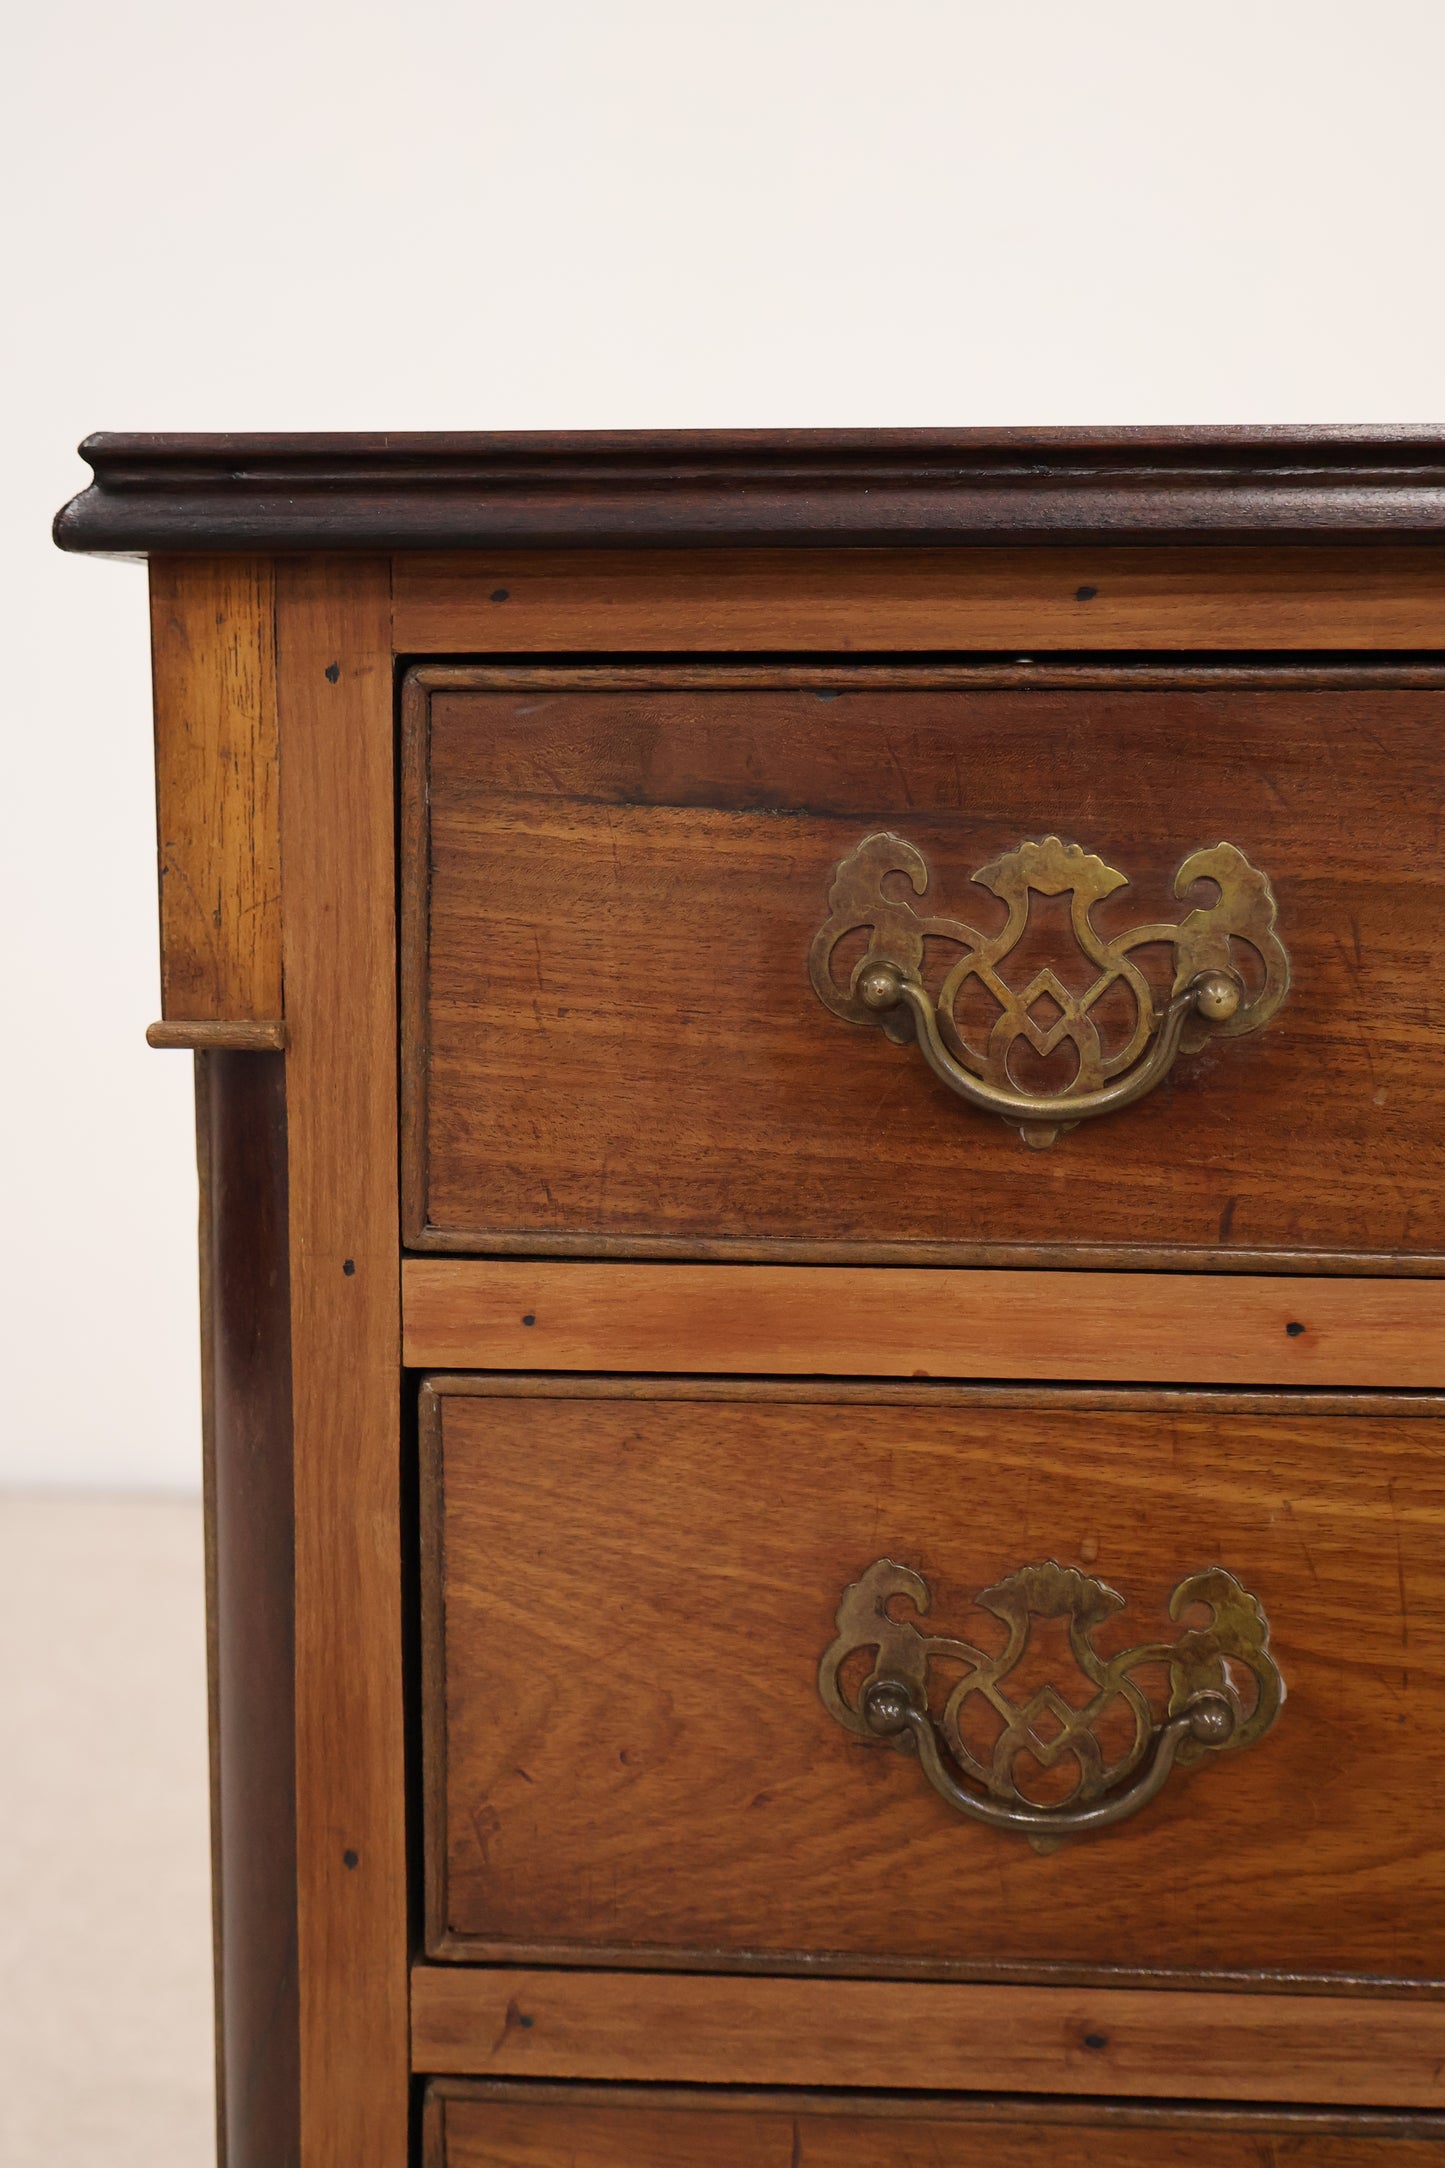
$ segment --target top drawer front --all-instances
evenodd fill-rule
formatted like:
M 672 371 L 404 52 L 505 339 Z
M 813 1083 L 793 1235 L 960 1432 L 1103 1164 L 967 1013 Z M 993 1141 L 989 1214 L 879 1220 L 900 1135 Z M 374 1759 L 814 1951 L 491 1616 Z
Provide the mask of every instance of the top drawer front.
M 1419 670 L 1094 669 L 1015 673 L 858 667 L 852 670 L 439 668 L 414 670 L 406 687 L 404 1042 L 407 1238 L 417 1248 L 604 1254 L 1008 1262 L 1271 1264 L 1445 1259 L 1445 987 L 1435 961 L 1445 902 L 1439 819 L 1445 776 L 1445 675 Z M 809 983 L 809 958 L 839 861 L 880 830 L 916 848 L 930 876 L 921 898 L 896 871 L 883 891 L 992 937 L 1006 925 L 1006 903 L 972 876 L 1028 841 L 1055 835 L 1127 877 L 1092 904 L 1086 929 L 1105 943 L 1214 905 L 1213 881 L 1173 894 L 1183 862 L 1228 841 L 1272 882 L 1293 984 L 1265 1027 L 1189 1050 L 1148 1096 L 1030 1151 L 1012 1126 L 960 1102 L 910 1045 L 832 1014 Z M 1024 928 L 996 968 L 1018 990 L 1046 971 L 1074 997 L 1097 979 L 1067 894 L 1027 887 Z M 1018 1042 L 1010 1074 L 1025 1091 L 1059 1091 L 1075 1072 L 1068 1046 L 1045 1058 Z M 1137 1013 L 1122 981 L 1094 1011 L 1106 1056 L 1126 1043 Z M 1132 953 L 1162 1014 L 1178 959 L 1159 943 Z M 958 1023 L 978 1038 L 1000 1012 L 974 980 L 960 995 Z M 960 949 L 929 940 L 921 970 L 935 993 Z M 1233 945 L 1249 998 L 1260 986 L 1250 953 Z M 1046 1029 L 1059 1005 L 1045 995 L 1030 1013 Z M 843 978 L 864 941 L 837 950 Z

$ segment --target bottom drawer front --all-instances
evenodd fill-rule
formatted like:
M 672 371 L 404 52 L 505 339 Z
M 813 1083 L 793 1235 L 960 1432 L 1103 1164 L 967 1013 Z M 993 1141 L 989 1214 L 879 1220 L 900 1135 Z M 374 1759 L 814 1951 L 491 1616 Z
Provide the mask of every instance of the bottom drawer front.
M 1057 1979 L 1125 1973 L 1435 1981 L 1445 1946 L 1445 1836 L 1434 1742 L 1445 1729 L 1445 1426 L 1432 1417 L 1250 1409 L 1201 1396 L 1089 1398 L 923 1388 L 906 1404 L 770 1387 L 732 1398 L 698 1387 L 584 1385 L 568 1398 L 449 1380 L 426 1399 L 428 1948 L 434 1957 L 763 1968 L 799 1956 L 834 1969 Z M 1214 1753 L 1188 1740 L 1155 1795 L 1128 1821 L 1066 1841 L 985 1825 L 943 1797 L 920 1755 L 848 1727 L 873 1656 L 866 1631 L 875 1599 L 905 1626 L 905 1652 L 940 1637 L 927 1678 L 941 1735 L 964 1640 L 999 1676 L 966 1705 L 985 1758 L 1022 1707 L 1038 1751 L 1020 1757 L 1037 1806 L 1053 1807 L 1082 1765 L 1057 1743 L 1111 1661 L 1226 1623 L 1232 1656 L 1214 1675 L 1238 1683 L 1244 1723 L 1278 1665 L 1289 1699 L 1263 1737 Z M 1140 1704 L 1109 1685 L 1098 1729 L 1102 1758 L 1128 1770 Z M 1169 1663 L 1139 1674 L 1157 1712 L 1169 1708 Z M 888 1560 L 918 1577 L 901 1596 L 867 1577 Z M 827 1707 L 819 1665 L 829 1647 L 847 1647 Z M 1169 1602 L 1182 1583 L 1211 1600 Z
M 433 2083 L 427 2098 L 425 2168 L 715 2168 L 1094 2168 L 1103 2160 L 1113 2168 L 1279 2168 L 1441 2168 L 1445 2161 L 1445 2122 L 1415 2118 L 1042 2105 L 1038 2103 L 820 2099 L 783 2095 L 668 2095 Z

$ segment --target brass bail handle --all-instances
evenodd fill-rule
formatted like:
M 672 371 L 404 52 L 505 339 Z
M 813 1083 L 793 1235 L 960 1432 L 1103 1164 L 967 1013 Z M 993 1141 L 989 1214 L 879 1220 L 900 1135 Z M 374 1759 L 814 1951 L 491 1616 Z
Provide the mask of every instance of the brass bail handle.
M 1054 837 L 1019 845 L 973 875 L 1006 906 L 1007 919 L 1001 931 L 986 936 L 964 922 L 915 911 L 911 901 L 884 889 L 889 874 L 903 874 L 920 898 L 929 887 L 930 873 L 918 848 L 894 833 L 866 836 L 834 870 L 829 891 L 830 914 L 813 942 L 808 968 L 814 991 L 831 1012 L 855 1024 L 881 1023 L 895 1040 L 915 1039 L 931 1071 L 961 1099 L 1014 1125 L 1030 1145 L 1046 1146 L 1079 1122 L 1121 1109 L 1156 1088 L 1182 1053 L 1259 1028 L 1275 1014 L 1289 987 L 1289 960 L 1275 930 L 1276 905 L 1269 879 L 1228 842 L 1193 854 L 1179 869 L 1173 888 L 1178 898 L 1203 880 L 1216 884 L 1217 900 L 1194 908 L 1178 924 L 1147 924 L 1106 939 L 1091 922 L 1094 905 L 1127 881 L 1100 859 Z M 1042 970 L 1023 988 L 1010 987 L 999 969 L 1025 933 L 1032 894 L 1069 894 L 1074 942 L 1096 975 L 1082 994 L 1073 993 L 1052 969 Z M 1076 1074 L 1063 1091 L 1037 1095 L 1018 1089 L 1009 1071 L 1010 1054 L 1019 1039 L 1046 1056 L 1068 1039 L 1076 1052 Z M 1133 999 L 1135 1023 L 1126 1044 L 1107 1052 L 1092 1014 L 1101 997 L 1121 981 Z M 981 1049 L 971 1046 L 954 1013 L 958 994 L 977 978 L 1001 1012 Z M 1171 995 L 1160 1011 L 1132 952 L 1155 943 L 1173 948 L 1175 969 Z M 935 999 L 922 978 L 926 938 L 961 948 Z M 842 941 L 863 930 L 868 944 L 844 986 L 834 977 L 833 956 Z M 1236 964 L 1231 943 L 1243 943 L 1258 956 L 1262 982 L 1252 994 Z
M 918 1044 L 929 1067 L 946 1085 L 974 1106 L 1014 1123 L 1059 1125 L 1061 1116 L 1070 1124 L 1126 1107 L 1149 1092 L 1168 1075 L 1180 1050 L 1187 1022 L 1196 1015 L 1211 1024 L 1227 1022 L 1237 1014 L 1243 997 L 1243 982 L 1230 970 L 1199 971 L 1169 1002 L 1145 1056 L 1119 1080 L 1091 1091 L 1035 1097 L 987 1082 L 970 1072 L 951 1055 L 942 1038 L 935 1005 L 920 980 L 906 976 L 901 967 L 885 959 L 871 959 L 857 991 L 865 1006 L 881 1014 L 903 1003 L 912 1011 Z
M 1269 1651 L 1269 1625 L 1258 1602 L 1225 1568 L 1212 1567 L 1181 1581 L 1170 1599 L 1169 1615 L 1177 1620 L 1193 1605 L 1207 1608 L 1209 1624 L 1183 1630 L 1173 1642 L 1143 1644 L 1106 1659 L 1093 1648 L 1092 1631 L 1124 1604 L 1107 1584 L 1053 1560 L 1020 1569 L 973 1599 L 1006 1628 L 1005 1646 L 998 1654 L 951 1637 L 927 1634 L 893 1610 L 899 1597 L 926 1615 L 932 1593 L 916 1571 L 881 1558 L 845 1591 L 837 1612 L 837 1635 L 819 1664 L 819 1695 L 828 1712 L 856 1737 L 913 1751 L 934 1791 L 967 1819 L 1024 1836 L 1039 1852 L 1121 1823 L 1156 1799 L 1174 1768 L 1251 1745 L 1271 1727 L 1284 1698 L 1283 1681 Z M 1066 1618 L 1073 1658 L 1090 1692 L 1066 1694 L 1051 1682 L 1016 1703 L 1006 1684 L 1028 1650 L 1034 1618 Z M 1023 1755 L 1046 1769 L 1072 1762 L 1078 1774 L 1066 1800 L 1041 1807 L 1020 1790 L 1015 1768 Z M 929 1707 L 929 1666 L 937 1657 L 965 1667 L 937 1716 Z M 1148 1667 L 1168 1667 L 1168 1708 L 1159 1717 L 1133 1674 Z M 996 1735 L 986 1757 L 969 1743 L 968 1719 L 976 1696 L 986 1703 Z M 871 1649 L 873 1667 L 852 1692 L 842 1685 L 847 1660 Z M 1109 1757 L 1097 1731 L 1106 1714 L 1133 1735 Z M 1244 1681 L 1253 1682 L 1249 1700 L 1239 1690 Z
M 1227 1746 L 1235 1728 L 1235 1712 L 1223 1693 L 1202 1692 L 1153 1734 L 1151 1753 L 1142 1774 L 1129 1786 L 1089 1806 L 1054 1809 L 999 1803 L 967 1788 L 947 1768 L 938 1732 L 926 1710 L 919 1708 L 905 1682 L 881 1680 L 869 1689 L 863 1710 L 869 1725 L 881 1738 L 910 1739 L 931 1785 L 948 1803 L 969 1818 L 1047 1842 L 1092 1833 L 1120 1823 L 1151 1802 L 1163 1788 L 1181 1746 L 1190 1739 L 1207 1748 Z

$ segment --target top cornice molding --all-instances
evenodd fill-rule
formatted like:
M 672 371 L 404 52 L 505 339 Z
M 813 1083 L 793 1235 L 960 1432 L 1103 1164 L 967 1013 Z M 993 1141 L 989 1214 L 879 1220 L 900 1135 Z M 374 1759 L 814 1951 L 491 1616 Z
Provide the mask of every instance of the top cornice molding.
M 57 515 L 54 538 L 66 550 L 135 556 L 179 552 L 443 551 L 498 548 L 934 547 L 963 544 L 1370 542 L 1445 536 L 1445 428 L 1383 427 L 1102 429 L 533 432 L 378 434 L 96 434 L 79 447 L 95 480 Z

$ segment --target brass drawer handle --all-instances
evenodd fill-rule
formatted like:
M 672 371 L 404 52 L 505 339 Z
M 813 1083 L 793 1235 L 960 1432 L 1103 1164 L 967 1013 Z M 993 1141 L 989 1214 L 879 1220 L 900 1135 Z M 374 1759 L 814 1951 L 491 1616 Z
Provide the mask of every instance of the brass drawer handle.
M 1093 1631 L 1124 1604 L 1105 1583 L 1051 1561 L 1019 1569 L 974 1599 L 1007 1628 L 1004 1649 L 994 1654 L 949 1637 L 924 1634 L 889 1608 L 902 1597 L 922 1616 L 930 1609 L 930 1590 L 918 1572 L 880 1558 L 844 1594 L 836 1616 L 838 1633 L 819 1664 L 818 1693 L 831 1715 L 856 1737 L 916 1752 L 931 1785 L 948 1803 L 973 1820 L 1023 1834 L 1039 1851 L 1123 1821 L 1157 1796 L 1173 1767 L 1251 1745 L 1270 1728 L 1284 1699 L 1284 1685 L 1268 1649 L 1269 1625 L 1257 1601 L 1222 1567 L 1209 1568 L 1182 1581 L 1170 1597 L 1169 1616 L 1177 1621 L 1193 1605 L 1209 1608 L 1209 1624 L 1185 1629 L 1173 1642 L 1145 1643 L 1105 1659 L 1093 1647 Z M 1034 1618 L 1066 1618 L 1070 1652 L 1091 1693 L 1082 1701 L 1070 1700 L 1050 1681 L 1019 1703 L 1009 1698 L 1004 1684 L 1028 1651 Z M 1024 1753 L 1047 1770 L 1071 1758 L 1079 1772 L 1071 1793 L 1058 1805 L 1037 1806 L 1020 1790 L 1015 1768 Z M 965 1667 L 937 1716 L 929 1708 L 929 1664 L 938 1659 Z M 1147 1667 L 1168 1667 L 1168 1707 L 1161 1722 L 1133 1674 Z M 976 1696 L 1000 1729 L 990 1745 L 966 1735 L 967 1722 L 981 1713 Z M 1097 1728 L 1110 1716 L 1132 1733 L 1111 1759 Z M 868 1649 L 875 1653 L 871 1669 L 850 1689 L 842 1683 L 845 1663 Z M 1253 1676 L 1254 1696 L 1247 1706 L 1233 1674 L 1237 1668 Z
M 1217 900 L 1191 910 L 1178 924 L 1150 923 L 1106 939 L 1091 923 L 1095 904 L 1128 882 L 1100 859 L 1053 836 L 1009 850 L 971 877 L 1003 901 L 1009 915 L 1001 932 L 986 936 L 962 921 L 918 914 L 908 899 L 884 892 L 889 875 L 903 874 L 922 898 L 931 878 L 922 853 L 902 836 L 885 832 L 868 836 L 833 870 L 828 917 L 812 944 L 808 970 L 815 993 L 834 1014 L 856 1024 L 879 1023 L 898 1041 L 913 1036 L 932 1071 L 961 1098 L 1017 1127 L 1026 1142 L 1042 1149 L 1080 1121 L 1121 1109 L 1153 1089 L 1169 1072 L 1178 1054 L 1259 1028 L 1275 1014 L 1289 989 L 1289 960 L 1275 930 L 1276 904 L 1269 879 L 1228 842 L 1191 854 L 1172 884 L 1178 898 L 1203 879 L 1217 884 Z M 1025 933 L 1032 893 L 1070 896 L 1073 939 L 1098 976 L 1077 996 L 1048 968 L 1016 991 L 998 970 Z M 1020 1039 L 1047 1056 L 1067 1039 L 1073 1042 L 1078 1068 L 1067 1088 L 1047 1095 L 1021 1091 L 1010 1076 L 1009 1057 Z M 1126 1043 L 1106 1054 L 1092 1013 L 1105 994 L 1121 981 L 1132 997 L 1136 1021 Z M 978 979 L 1000 1011 L 982 1048 L 971 1047 L 954 1015 L 957 997 L 970 979 Z M 1172 993 L 1161 1014 L 1132 951 L 1165 942 L 1175 951 Z M 954 943 L 966 951 L 947 973 L 935 1002 L 922 978 L 925 939 Z M 868 943 L 843 986 L 833 975 L 834 952 L 848 936 L 867 929 Z M 1256 952 L 1262 981 L 1249 992 L 1230 949 L 1236 940 Z

